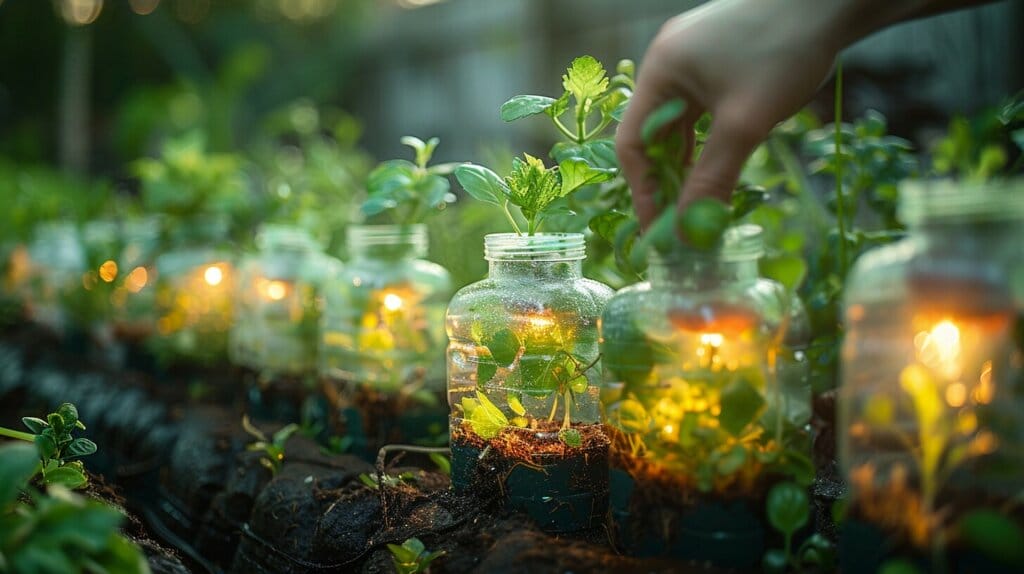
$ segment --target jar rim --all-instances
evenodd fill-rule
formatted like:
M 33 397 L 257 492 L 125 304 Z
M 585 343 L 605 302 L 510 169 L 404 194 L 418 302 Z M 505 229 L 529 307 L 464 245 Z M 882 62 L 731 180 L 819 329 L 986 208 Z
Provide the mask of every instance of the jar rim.
M 585 239 L 583 233 L 550 232 L 552 233 L 536 233 L 532 235 L 522 235 L 515 233 L 495 233 L 486 235 L 484 239 L 485 259 L 489 261 L 565 261 L 586 259 Z
M 271 223 L 262 225 L 258 231 L 255 240 L 258 247 L 264 249 L 278 247 L 287 249 L 318 250 L 320 246 L 306 229 L 293 225 Z
M 428 230 L 426 225 L 422 223 L 414 224 L 352 224 L 346 230 L 346 238 L 350 248 L 354 251 L 377 247 L 411 247 L 415 256 L 419 257 L 426 254 L 428 246 Z
M 1004 221 L 1024 219 L 1024 177 L 984 182 L 966 182 L 949 179 L 929 180 L 904 180 L 899 187 L 898 215 L 907 225 L 936 222 Z

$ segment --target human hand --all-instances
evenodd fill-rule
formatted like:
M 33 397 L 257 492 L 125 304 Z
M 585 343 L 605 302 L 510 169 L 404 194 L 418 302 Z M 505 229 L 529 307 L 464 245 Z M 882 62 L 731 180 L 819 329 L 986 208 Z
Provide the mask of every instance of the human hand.
M 776 124 L 796 112 L 810 100 L 829 74 L 842 40 L 829 34 L 832 14 L 817 0 L 715 0 L 667 21 L 652 42 L 641 64 L 634 94 L 616 135 L 616 146 L 623 172 L 632 190 L 635 209 L 642 226 L 646 227 L 656 218 L 661 207 L 655 204 L 656 181 L 651 176 L 651 163 L 646 154 L 640 131 L 646 117 L 667 101 L 680 98 L 688 104 L 683 116 L 665 129 L 682 130 L 686 144 L 681 162 L 691 163 L 694 146 L 694 124 L 704 112 L 710 112 L 713 120 L 701 156 L 696 160 L 678 196 L 678 210 L 700 197 L 714 197 L 727 202 L 747 158 Z

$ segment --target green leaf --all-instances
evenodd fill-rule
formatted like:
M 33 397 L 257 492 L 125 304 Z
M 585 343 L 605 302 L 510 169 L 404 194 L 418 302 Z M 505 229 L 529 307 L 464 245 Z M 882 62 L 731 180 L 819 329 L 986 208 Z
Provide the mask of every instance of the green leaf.
M 82 487 L 87 483 L 87 479 L 83 472 L 75 468 L 68 466 L 63 466 L 50 471 L 45 474 L 45 482 L 49 485 L 58 485 L 73 490 Z
M 526 410 L 523 406 L 519 398 L 515 392 L 508 392 L 507 395 L 506 400 L 509 407 L 514 413 L 520 416 L 526 416 Z
M 419 556 L 419 552 L 415 552 L 407 548 L 403 545 L 387 544 L 388 548 L 392 554 L 396 562 L 396 566 L 401 565 L 414 564 Z
M 791 535 L 804 526 L 808 521 L 810 512 L 808 495 L 805 489 L 791 482 L 784 482 L 775 485 L 769 492 L 767 499 L 767 513 L 769 521 L 775 529 L 787 536 Z
M 34 446 L 19 442 L 0 446 L 0 510 L 4 509 L 8 504 L 15 501 L 20 490 L 24 488 L 35 473 L 39 460 L 38 451 Z
M 509 366 L 514 362 L 520 351 L 522 343 L 516 334 L 508 328 L 504 328 L 497 331 L 489 337 L 485 337 L 483 344 L 487 347 L 497 364 L 503 366 Z
M 732 221 L 731 207 L 714 198 L 706 197 L 695 200 L 688 205 L 679 220 L 679 226 L 683 239 L 690 245 L 699 249 L 709 250 L 720 244 L 722 236 L 729 227 Z
M 497 205 L 502 205 L 509 193 L 508 187 L 500 177 L 492 171 L 482 166 L 467 163 L 455 168 L 454 173 L 459 183 L 470 196 L 480 201 Z
M 721 411 L 719 421 L 722 428 L 734 436 L 739 436 L 750 423 L 756 419 L 766 404 L 762 394 L 750 383 L 744 378 L 740 377 L 733 380 L 722 390 L 720 400 Z
M 50 434 L 41 434 L 36 436 L 34 441 L 39 453 L 40 458 L 45 460 L 53 458 L 57 452 L 57 444 Z
M 504 427 L 508 425 L 508 419 L 500 409 L 492 403 L 486 395 L 479 390 L 475 392 L 477 404 L 472 410 L 469 421 L 475 433 L 485 440 L 491 439 L 497 436 Z
M 34 417 L 23 417 L 22 420 L 23 424 L 31 431 L 35 434 L 39 434 L 42 433 L 43 429 L 49 426 L 47 422 L 42 419 Z
M 78 409 L 72 403 L 64 403 L 57 409 L 57 413 L 61 418 L 66 428 L 67 427 L 74 427 L 79 419 Z
M 507 195 L 510 202 L 520 207 L 525 217 L 532 220 L 551 203 L 561 197 L 561 187 L 559 174 L 553 169 L 545 166 L 543 161 L 528 154 L 524 154 L 524 159 L 514 157 L 512 171 L 505 179 L 508 191 Z
M 97 445 L 91 440 L 84 438 L 76 438 L 65 448 L 65 454 L 76 457 L 94 454 L 97 450 Z
M 1016 522 L 1007 516 L 993 510 L 985 509 L 973 510 L 960 520 L 957 526 L 961 536 L 970 547 L 978 550 L 989 557 L 1005 564 L 1024 565 L 1024 529 Z
M 569 158 L 559 163 L 559 171 L 561 178 L 561 197 L 566 196 L 582 186 L 604 182 L 613 179 L 618 170 L 592 167 L 587 161 L 581 158 Z
M 558 142 L 552 147 L 550 155 L 555 161 L 560 163 L 568 159 L 577 157 L 586 160 L 591 166 L 602 168 L 617 169 L 619 165 L 615 150 L 614 140 L 610 138 L 598 138 L 581 143 L 571 142 Z
M 568 110 L 571 93 L 566 90 L 559 98 L 552 103 L 550 107 L 546 110 L 546 114 L 553 119 L 557 119 Z
M 616 107 L 611 113 L 611 117 L 617 122 L 621 122 L 625 112 L 627 110 L 629 103 L 628 99 L 619 103 Z
M 483 357 L 478 358 L 477 367 L 477 386 L 480 387 L 486 384 L 493 378 L 497 371 L 498 367 L 497 363 L 491 357 Z
M 451 473 L 451 463 L 449 458 L 440 453 L 435 452 L 429 454 L 430 459 L 431 459 L 443 474 L 450 475 Z
M 741 469 L 745 464 L 747 457 L 746 449 L 742 445 L 736 444 L 727 453 L 720 457 L 716 463 L 716 470 L 721 475 L 730 475 Z
M 591 101 L 602 95 L 608 87 L 608 80 L 605 69 L 595 58 L 586 55 L 575 59 L 563 77 L 563 86 L 566 91 L 571 93 L 579 106 L 588 107 Z
M 641 137 L 645 145 L 649 145 L 653 143 L 655 138 L 665 127 L 681 118 L 687 107 L 685 102 L 681 99 L 672 99 L 662 104 L 645 118 L 641 130 Z
M 580 433 L 577 429 L 573 429 L 565 429 L 560 431 L 558 436 L 563 443 L 572 448 L 578 448 L 582 446 L 582 437 Z
M 780 254 L 763 258 L 760 262 L 760 271 L 762 275 L 783 285 L 788 291 L 793 292 L 800 286 L 807 274 L 807 265 L 801 256 L 790 254 Z
M 416 161 L 416 165 L 424 169 L 432 157 L 434 151 L 440 142 L 439 138 L 433 137 L 425 142 L 413 136 L 403 136 L 400 140 L 401 143 L 414 149 Z
M 731 198 L 732 213 L 734 218 L 738 219 L 746 215 L 770 199 L 770 195 L 764 187 L 753 185 L 743 185 L 733 191 Z
M 283 427 L 274 433 L 272 439 L 272 443 L 276 446 L 283 449 L 284 445 L 293 434 L 298 431 L 300 427 L 294 422 Z
M 510 122 L 525 117 L 545 112 L 557 101 L 553 98 L 533 95 L 518 95 L 505 102 L 501 107 L 500 112 L 501 119 L 506 122 Z

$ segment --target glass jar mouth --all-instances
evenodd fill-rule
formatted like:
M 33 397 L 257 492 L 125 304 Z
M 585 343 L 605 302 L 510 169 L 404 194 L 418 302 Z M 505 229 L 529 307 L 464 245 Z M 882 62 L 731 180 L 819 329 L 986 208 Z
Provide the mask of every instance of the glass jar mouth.
M 955 181 L 950 179 L 934 180 L 904 180 L 899 187 L 898 215 L 905 224 L 914 225 L 925 223 L 1003 221 L 1024 219 L 1024 177 L 1004 180 L 976 183 Z
M 289 250 L 304 251 L 318 250 L 319 246 L 310 234 L 304 229 L 295 226 L 278 224 L 267 224 L 260 227 L 255 239 L 256 244 L 259 249 L 272 249 L 276 248 Z
M 425 224 L 396 225 L 385 224 L 377 225 L 358 224 L 349 226 L 346 231 L 346 237 L 349 247 L 356 252 L 379 247 L 407 247 L 411 248 L 416 257 L 420 257 L 426 254 L 428 246 L 427 228 Z
M 586 259 L 585 239 L 582 233 L 540 233 L 533 235 L 521 235 L 513 233 L 486 234 L 484 241 L 486 261 L 569 261 Z

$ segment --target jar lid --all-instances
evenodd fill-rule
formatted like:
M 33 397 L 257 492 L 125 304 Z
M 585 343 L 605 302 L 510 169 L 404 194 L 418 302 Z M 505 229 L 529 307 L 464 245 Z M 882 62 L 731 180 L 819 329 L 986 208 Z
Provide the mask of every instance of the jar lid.
M 1024 178 L 984 182 L 959 182 L 951 180 L 908 180 L 900 183 L 899 216 L 904 223 L 911 225 L 927 222 L 941 222 L 1000 221 L 1024 219 Z
M 514 233 L 500 233 L 485 235 L 485 259 L 489 261 L 556 261 L 581 260 L 585 258 L 585 241 L 582 233 L 539 233 L 532 235 L 521 235 Z

